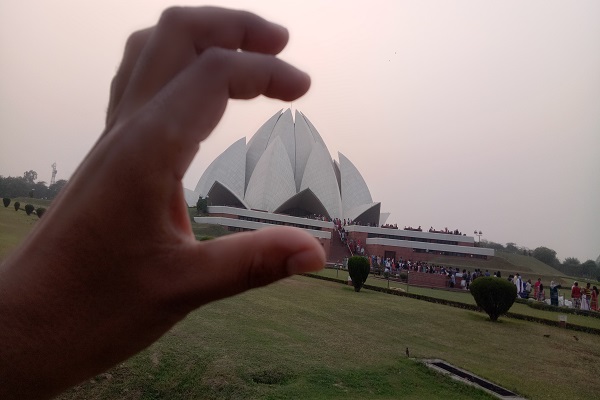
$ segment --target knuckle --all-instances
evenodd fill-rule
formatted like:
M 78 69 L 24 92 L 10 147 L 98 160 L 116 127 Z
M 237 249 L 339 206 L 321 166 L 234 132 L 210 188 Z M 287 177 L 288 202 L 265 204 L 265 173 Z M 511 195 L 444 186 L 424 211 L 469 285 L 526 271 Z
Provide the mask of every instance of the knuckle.
M 180 25 L 185 21 L 187 13 L 186 8 L 178 6 L 174 6 L 166 9 L 162 12 L 158 25 L 163 26 L 169 28 L 176 27 Z
M 133 52 L 137 53 L 140 49 L 144 47 L 149 35 L 149 29 L 141 30 L 132 33 L 127 39 L 125 49 L 126 53 Z

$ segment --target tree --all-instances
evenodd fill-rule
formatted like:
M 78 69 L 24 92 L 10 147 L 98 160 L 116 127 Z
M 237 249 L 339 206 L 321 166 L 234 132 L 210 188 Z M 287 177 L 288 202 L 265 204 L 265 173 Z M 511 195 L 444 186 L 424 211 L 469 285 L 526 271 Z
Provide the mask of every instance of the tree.
M 581 263 L 577 258 L 573 257 L 566 257 L 562 264 L 563 270 L 564 273 L 568 270 L 574 269 L 580 266 L 582 264 Z
M 37 172 L 33 171 L 34 170 L 31 170 L 24 172 L 23 177 L 26 182 L 29 183 L 33 184 L 37 178 Z
M 198 215 L 202 214 L 206 214 L 208 212 L 207 208 L 208 206 L 207 202 L 207 198 L 202 198 L 204 197 L 200 196 L 197 202 L 196 206 Z
M 43 199 L 44 198 L 48 198 L 48 188 L 45 181 L 41 181 L 35 183 L 32 188 L 34 191 L 36 199 L 37 198 Z
M 5 207 L 8 207 L 10 205 L 11 199 L 9 198 L 5 198 L 7 197 L 3 198 L 3 203 Z
M 556 266 L 560 264 L 556 256 L 556 251 L 543 246 L 541 247 L 537 247 L 533 252 L 533 257 L 546 264 L 552 266 Z
M 23 177 L 12 177 L 0 177 L 0 192 L 3 196 L 13 198 L 18 197 L 22 197 L 27 196 L 28 191 L 31 184 L 27 183 Z
M 50 185 L 47 191 L 47 197 L 50 199 L 54 199 L 62 189 L 67 183 L 67 181 L 63 179 L 57 181 L 53 184 Z
M 15 211 L 18 211 L 20 208 L 20 202 L 16 201 L 14 204 Z
M 600 254 L 596 260 L 596 263 L 599 268 L 600 268 Z
M 596 262 L 590 259 L 581 264 L 579 267 L 580 276 L 588 278 L 594 278 L 600 275 L 600 267 L 597 266 Z
M 4 197 L 12 198 L 21 197 L 31 197 L 52 199 L 55 198 L 59 191 L 66 185 L 67 181 L 65 180 L 60 180 L 48 187 L 45 181 L 35 182 L 31 181 L 35 175 L 37 179 L 37 174 L 34 175 L 35 171 L 29 171 L 23 175 L 27 175 L 27 179 L 24 177 L 4 177 L 0 176 L 0 194 Z
M 491 321 L 497 321 L 498 317 L 508 311 L 516 299 L 517 293 L 517 287 L 507 280 L 493 277 L 479 277 L 472 282 L 469 289 L 479 307 L 483 309 L 489 316 Z
M 480 247 L 491 248 L 498 251 L 504 251 L 506 250 L 504 246 L 502 244 L 491 241 L 489 241 L 485 239 L 484 239 L 479 242 Z
M 26 204 L 24 209 L 25 209 L 26 214 L 29 215 L 34 211 L 34 206 L 30 204 Z
M 359 292 L 366 280 L 369 274 L 370 270 L 370 265 L 368 260 L 366 257 L 358 256 L 351 256 L 348 261 L 348 269 L 355 291 Z
M 38 208 L 37 207 L 36 213 L 39 219 L 40 218 L 41 218 L 44 213 L 45 213 L 46 209 L 42 207 Z
M 505 248 L 507 252 L 517 254 L 521 252 L 520 250 L 514 242 L 510 242 L 506 244 Z

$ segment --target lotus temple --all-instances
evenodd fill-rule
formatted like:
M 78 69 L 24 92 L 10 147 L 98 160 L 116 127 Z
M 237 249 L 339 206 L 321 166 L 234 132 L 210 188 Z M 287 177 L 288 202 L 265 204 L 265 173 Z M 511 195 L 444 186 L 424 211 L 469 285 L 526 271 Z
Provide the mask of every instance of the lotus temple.
M 339 151 L 337 160 L 333 160 L 327 147 L 318 131 L 303 113 L 287 109 L 278 112 L 265 122 L 247 143 L 245 137 L 236 141 L 213 161 L 202 175 L 194 191 L 185 189 L 187 203 L 194 206 L 200 196 L 208 200 L 208 215 L 194 218 L 197 223 L 221 225 L 231 231 L 248 231 L 274 225 L 285 225 L 299 227 L 314 236 L 324 248 L 329 262 L 337 262 L 353 253 L 347 242 L 360 243 L 366 253 L 386 257 L 428 261 L 435 255 L 486 258 L 495 255 L 492 249 L 475 247 L 473 237 L 443 232 L 425 232 L 414 229 L 393 229 L 385 223 L 390 213 L 381 213 L 381 202 L 374 202 L 364 179 L 352 162 Z M 342 240 L 333 220 L 345 221 L 344 233 L 346 244 Z

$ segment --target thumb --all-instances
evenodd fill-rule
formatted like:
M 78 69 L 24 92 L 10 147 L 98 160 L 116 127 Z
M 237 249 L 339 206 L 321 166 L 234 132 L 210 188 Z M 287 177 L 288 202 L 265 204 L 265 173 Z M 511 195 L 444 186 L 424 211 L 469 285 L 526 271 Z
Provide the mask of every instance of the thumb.
M 291 275 L 323 269 L 325 262 L 325 253 L 318 239 L 299 229 L 290 227 L 271 227 L 256 231 L 240 233 L 207 241 L 193 243 L 187 251 L 182 252 L 182 265 L 186 265 L 184 276 L 179 276 L 182 280 L 181 289 L 182 300 L 194 308 L 212 301 L 231 296 L 253 288 L 264 286 Z

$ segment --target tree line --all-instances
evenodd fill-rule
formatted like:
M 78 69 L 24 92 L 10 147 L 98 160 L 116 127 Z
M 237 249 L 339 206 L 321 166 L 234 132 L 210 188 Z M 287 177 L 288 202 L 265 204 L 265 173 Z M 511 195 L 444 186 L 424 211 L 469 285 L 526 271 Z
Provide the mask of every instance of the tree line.
M 600 255 L 596 261 L 590 259 L 582 263 L 575 257 L 567 257 L 562 262 L 556 257 L 557 253 L 552 249 L 542 246 L 538 247 L 533 250 L 523 247 L 511 242 L 504 245 L 490 241 L 482 240 L 479 244 L 480 246 L 510 253 L 531 256 L 548 265 L 569 276 L 600 280 Z
M 27 197 L 52 200 L 66 184 L 67 180 L 60 180 L 53 184 L 49 185 L 44 181 L 36 182 L 38 174 L 32 170 L 24 172 L 22 177 L 5 177 L 0 175 L 0 196 L 8 198 Z

